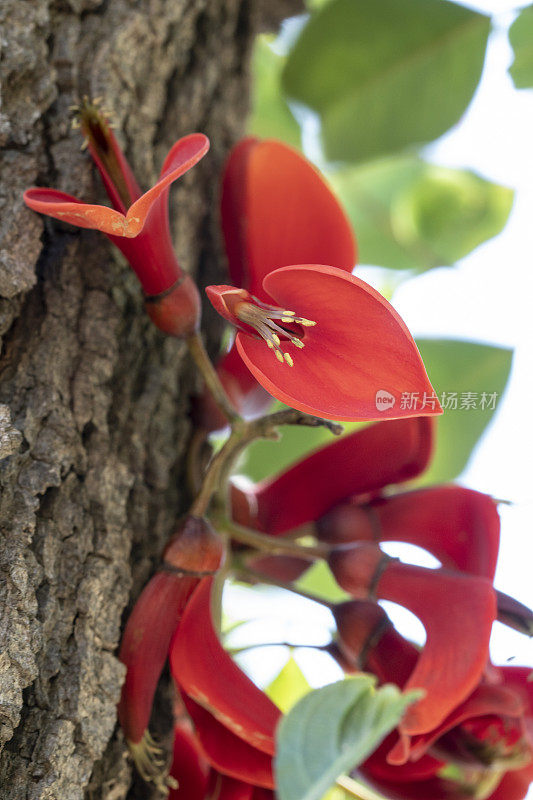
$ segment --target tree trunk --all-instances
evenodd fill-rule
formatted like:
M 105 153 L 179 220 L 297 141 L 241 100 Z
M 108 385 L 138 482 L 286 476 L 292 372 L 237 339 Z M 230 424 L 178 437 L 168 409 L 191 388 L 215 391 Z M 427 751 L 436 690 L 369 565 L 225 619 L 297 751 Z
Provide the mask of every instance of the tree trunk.
M 189 500 L 184 484 L 184 461 L 190 430 L 188 411 L 195 378 L 182 344 L 161 335 L 144 314 L 139 284 L 117 251 L 97 232 L 76 230 L 39 217 L 22 205 L 22 190 L 33 184 L 51 186 L 94 202 L 105 201 L 100 180 L 69 121 L 69 108 L 84 95 L 103 98 L 105 107 L 112 110 L 117 135 L 143 188 L 151 185 L 172 142 L 188 132 L 203 131 L 213 145 L 207 157 L 174 186 L 171 210 L 179 262 L 203 284 L 223 278 L 223 261 L 217 234 L 217 194 L 219 171 L 228 148 L 243 131 L 247 101 L 249 49 L 262 10 L 249 0 L 1 0 L 4 106 L 0 115 L 0 330 L 3 340 L 0 362 L 0 460 L 2 538 L 0 542 L 0 777 L 2 800 L 120 800 L 130 792 L 131 769 L 117 724 L 115 708 L 124 672 L 115 655 L 124 614 L 153 570 L 163 544 Z M 291 8 L 264 0 L 270 23 Z M 221 331 L 212 315 L 206 319 L 211 346 Z M 130 796 L 151 797 L 149 789 L 137 783 Z

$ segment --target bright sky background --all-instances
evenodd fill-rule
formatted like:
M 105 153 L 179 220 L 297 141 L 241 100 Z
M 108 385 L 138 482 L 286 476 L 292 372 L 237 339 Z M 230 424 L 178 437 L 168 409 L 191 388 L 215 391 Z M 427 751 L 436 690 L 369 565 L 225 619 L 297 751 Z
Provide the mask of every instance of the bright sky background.
M 440 165 L 473 169 L 485 177 L 515 189 L 515 203 L 506 229 L 453 268 L 432 270 L 401 285 L 391 300 L 415 336 L 442 336 L 468 339 L 515 348 L 515 357 L 509 385 L 490 426 L 461 478 L 462 484 L 512 502 L 511 506 L 501 506 L 502 540 L 496 586 L 533 607 L 533 553 L 531 521 L 533 506 L 533 256 L 533 90 L 516 90 L 508 74 L 512 56 L 506 32 L 516 13 L 517 5 L 509 0 L 480 0 L 467 5 L 494 16 L 496 30 L 490 41 L 482 81 L 470 108 L 461 123 L 426 152 L 426 156 Z M 286 593 L 278 603 L 270 590 L 265 590 L 269 602 L 251 599 L 250 592 L 236 588 L 225 594 L 228 612 L 237 619 L 258 614 L 263 618 L 255 628 L 258 641 L 284 639 L 309 643 L 328 641 L 327 631 L 332 625 L 329 611 L 295 597 L 288 613 Z M 493 635 L 492 654 L 495 662 L 533 665 L 533 645 L 530 640 L 496 623 Z M 273 678 L 288 656 L 285 650 L 261 648 L 250 652 L 242 663 L 263 683 Z M 327 656 L 317 659 L 316 652 L 298 651 L 295 657 L 314 686 L 341 678 L 341 673 Z M 408 613 L 400 615 L 410 635 L 420 635 L 420 624 Z M 375 283 L 377 271 L 358 268 L 358 276 Z M 533 788 L 527 798 L 533 800 Z

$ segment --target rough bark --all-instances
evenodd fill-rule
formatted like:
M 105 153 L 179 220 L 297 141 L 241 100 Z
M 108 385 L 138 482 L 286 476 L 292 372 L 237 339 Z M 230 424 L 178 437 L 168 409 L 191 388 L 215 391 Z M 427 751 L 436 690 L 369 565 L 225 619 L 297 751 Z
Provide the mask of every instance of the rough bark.
M 203 282 L 221 277 L 222 261 L 216 231 L 217 178 L 226 150 L 242 131 L 247 103 L 248 53 L 260 8 L 245 0 L 0 0 L 3 100 L 0 116 L 0 333 L 3 337 L 0 361 L 0 522 L 0 783 L 4 800 L 118 800 L 129 794 L 131 771 L 114 713 L 124 670 L 115 656 L 124 610 L 134 599 L 154 567 L 162 545 L 187 502 L 183 463 L 190 431 L 188 410 L 195 379 L 181 343 L 164 338 L 145 317 L 137 280 L 103 236 L 43 220 L 22 205 L 22 190 L 33 184 L 52 186 L 94 202 L 104 200 L 99 180 L 70 125 L 69 108 L 84 95 L 101 96 L 114 113 L 115 129 L 143 188 L 150 186 L 169 147 L 181 135 L 200 129 L 212 139 L 211 153 L 175 186 L 172 196 L 172 215 L 180 263 Z M 209 336 L 213 344 L 220 329 L 211 317 Z M 135 797 L 149 797 L 149 790 L 137 784 Z M 276 14 L 291 12 L 287 4 L 276 5 Z

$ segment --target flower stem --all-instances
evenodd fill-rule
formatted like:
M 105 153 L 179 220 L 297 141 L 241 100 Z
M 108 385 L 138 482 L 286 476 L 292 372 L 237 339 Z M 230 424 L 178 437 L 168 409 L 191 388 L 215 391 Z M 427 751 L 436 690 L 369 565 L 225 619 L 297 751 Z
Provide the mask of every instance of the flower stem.
M 210 358 L 207 353 L 200 333 L 196 332 L 186 339 L 190 353 L 201 373 L 208 389 L 212 395 L 216 403 L 222 412 L 231 423 L 240 422 L 240 416 L 229 399 Z
M 233 572 L 234 577 L 245 582 L 252 583 L 262 583 L 280 588 L 324 606 L 330 610 L 333 610 L 335 604 L 323 598 L 314 595 L 304 590 L 297 587 L 293 584 L 287 583 L 251 569 L 245 567 L 241 567 Z
M 294 541 L 261 533 L 237 524 L 227 519 L 217 519 L 217 526 L 227 532 L 231 538 L 256 550 L 263 550 L 269 553 L 290 555 L 312 560 L 319 558 L 327 558 L 330 550 L 329 545 L 321 543 L 314 545 L 302 545 Z
M 387 800 L 382 795 L 375 792 L 369 788 L 350 777 L 346 776 L 341 776 L 336 780 L 336 785 L 356 800 Z

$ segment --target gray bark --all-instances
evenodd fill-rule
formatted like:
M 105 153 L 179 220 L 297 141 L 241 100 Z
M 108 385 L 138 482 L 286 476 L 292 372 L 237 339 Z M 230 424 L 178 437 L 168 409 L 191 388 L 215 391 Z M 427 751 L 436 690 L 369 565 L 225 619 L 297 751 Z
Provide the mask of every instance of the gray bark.
M 151 185 L 170 145 L 180 136 L 199 129 L 212 139 L 211 153 L 174 186 L 171 213 L 180 263 L 203 283 L 221 280 L 223 263 L 217 233 L 217 185 L 222 159 L 243 128 L 247 102 L 249 49 L 260 8 L 241 0 L 0 0 L 2 99 L 0 118 L 0 333 L 3 338 L 0 360 L 0 646 L 0 796 L 5 800 L 120 800 L 130 791 L 131 771 L 115 715 L 124 669 L 115 656 L 124 614 L 153 570 L 163 544 L 188 501 L 184 484 L 184 458 L 190 433 L 188 411 L 195 378 L 181 343 L 160 335 L 143 313 L 141 291 L 133 274 L 101 233 L 76 230 L 39 217 L 23 206 L 22 191 L 32 184 L 51 186 L 93 202 L 104 201 L 100 180 L 70 125 L 69 108 L 84 95 L 101 96 L 113 111 L 116 131 L 142 187 Z M 207 315 L 208 337 L 213 345 L 220 329 L 212 316 Z M 292 9 L 266 3 L 270 20 Z M 150 797 L 149 789 L 137 784 L 135 797 Z

